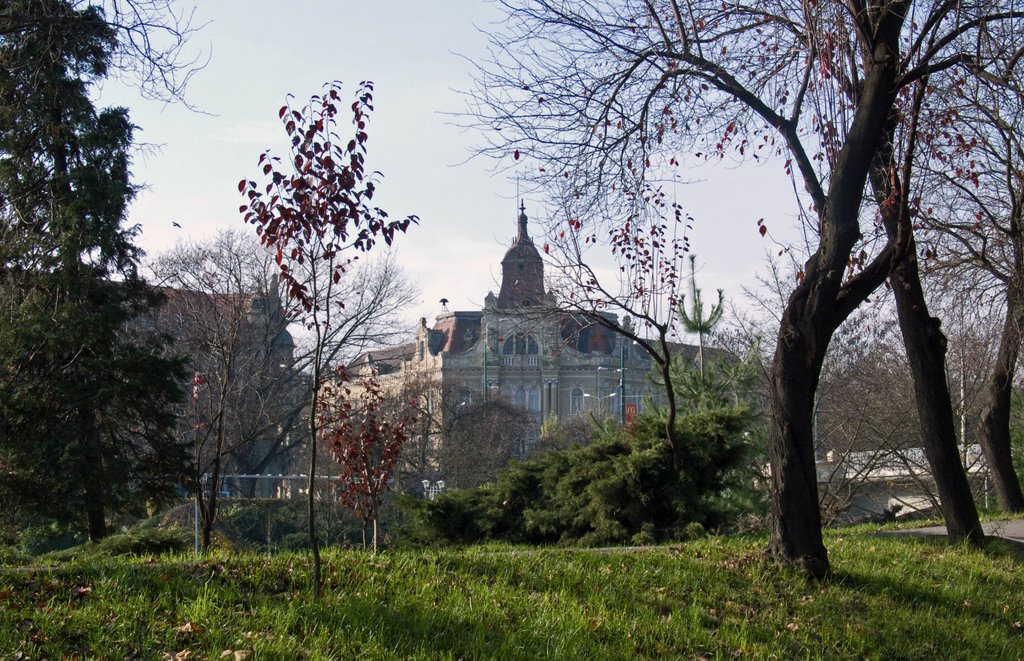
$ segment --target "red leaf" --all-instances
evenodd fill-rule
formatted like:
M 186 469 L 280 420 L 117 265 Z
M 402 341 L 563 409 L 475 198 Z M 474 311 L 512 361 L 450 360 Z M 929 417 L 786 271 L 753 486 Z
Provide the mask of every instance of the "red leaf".
M 759 228 L 759 232 L 761 236 L 765 236 L 767 231 L 767 229 L 765 225 L 761 225 Z
M 514 161 L 515 160 L 519 160 L 520 156 L 520 154 L 519 150 L 515 150 L 513 154 Z

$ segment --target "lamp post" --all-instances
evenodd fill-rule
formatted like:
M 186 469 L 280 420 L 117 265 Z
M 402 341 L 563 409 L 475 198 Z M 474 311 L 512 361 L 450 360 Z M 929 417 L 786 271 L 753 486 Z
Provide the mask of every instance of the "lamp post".
M 439 480 L 435 482 L 431 482 L 430 480 L 425 479 L 421 481 L 423 488 L 425 497 L 433 501 L 441 491 L 445 488 L 446 484 L 445 480 Z
M 625 382 L 625 371 L 626 367 L 625 358 L 625 344 L 624 337 L 619 337 L 620 366 L 619 371 L 619 384 L 620 424 L 624 426 L 626 423 L 626 405 Z
M 483 396 L 484 402 L 488 401 L 488 392 L 489 388 L 488 383 L 488 349 L 490 333 L 488 327 L 485 327 L 483 335 Z
M 625 425 L 626 419 L 626 405 L 625 376 L 626 372 L 625 361 L 625 342 L 619 341 L 619 357 L 620 367 L 616 370 L 618 373 L 618 392 L 612 394 L 616 394 L 619 398 L 619 420 L 620 424 Z M 596 369 L 599 371 L 611 371 L 611 368 L 601 366 Z
M 603 407 L 602 400 L 609 399 L 615 397 L 619 394 L 615 392 L 609 393 L 611 394 L 600 396 L 595 396 L 588 393 L 584 393 L 583 397 L 587 398 L 596 399 L 598 402 L 597 408 L 597 412 L 600 416 L 603 412 Z

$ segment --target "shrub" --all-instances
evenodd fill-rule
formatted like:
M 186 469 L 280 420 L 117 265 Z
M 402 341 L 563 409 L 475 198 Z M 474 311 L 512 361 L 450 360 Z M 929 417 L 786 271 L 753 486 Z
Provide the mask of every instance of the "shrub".
M 743 433 L 751 419 L 746 409 L 729 407 L 695 412 L 677 419 L 678 443 L 674 450 L 668 446 L 659 412 L 639 416 L 630 427 L 610 427 L 588 446 L 540 453 L 525 461 L 513 463 L 498 473 L 495 482 L 470 490 L 450 490 L 433 501 L 404 498 L 401 503 L 410 517 L 403 531 L 407 544 L 462 543 L 497 540 L 519 543 L 574 545 L 641 544 L 692 537 L 694 531 L 718 526 L 728 511 L 719 495 L 743 476 L 737 470 L 746 455 Z
M 9 545 L 4 545 L 0 547 L 0 566 L 15 566 L 27 564 L 32 560 L 32 556 L 26 553 L 17 547 Z
M 183 529 L 175 528 L 136 527 L 124 532 L 107 536 L 95 545 L 97 553 L 113 556 L 146 555 L 159 555 L 165 553 L 187 551 L 192 545 L 192 541 Z
M 22 551 L 27 554 L 33 556 L 77 546 L 85 542 L 85 537 L 81 530 L 68 524 L 56 522 L 47 522 L 25 526 L 18 534 L 18 543 Z
M 154 556 L 166 553 L 181 552 L 191 548 L 192 542 L 187 532 L 177 527 L 163 528 L 148 526 L 138 526 L 122 532 L 109 535 L 96 543 L 88 542 L 74 547 L 48 552 L 38 557 L 40 561 L 46 563 L 64 563 L 106 557 L 141 556 Z

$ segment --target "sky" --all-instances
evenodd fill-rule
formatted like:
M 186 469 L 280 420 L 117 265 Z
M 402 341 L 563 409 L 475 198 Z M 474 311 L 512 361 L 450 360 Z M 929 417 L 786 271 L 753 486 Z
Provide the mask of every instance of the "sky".
M 152 257 L 183 240 L 203 240 L 228 227 L 251 231 L 239 215 L 238 181 L 257 177 L 257 158 L 267 148 L 283 155 L 287 142 L 277 114 L 288 93 L 301 100 L 320 91 L 326 81 L 340 80 L 348 93 L 362 80 L 375 81 L 375 111 L 369 127 L 368 166 L 384 174 L 375 201 L 394 218 L 416 214 L 421 222 L 397 241 L 399 262 L 421 290 L 420 300 L 407 314 L 410 326 L 421 316 L 433 321 L 446 297 L 452 310 L 479 310 L 488 291 L 500 287 L 500 260 L 516 232 L 516 168 L 537 167 L 526 159 L 516 162 L 471 157 L 482 136 L 459 127 L 456 115 L 466 109 L 464 92 L 472 87 L 475 63 L 486 55 L 487 32 L 499 18 L 496 6 L 482 0 L 382 0 L 362 4 L 349 0 L 292 2 L 249 0 L 207 1 L 195 8 L 194 23 L 202 26 L 189 47 L 209 64 L 192 79 L 186 96 L 193 107 L 142 100 L 137 91 L 117 82 L 106 82 L 98 98 L 102 105 L 126 105 L 139 129 L 137 139 L 148 146 L 136 158 L 133 169 L 137 182 L 145 186 L 130 209 L 128 223 L 141 226 L 140 246 Z M 738 169 L 704 167 L 685 173 L 688 183 L 677 186 L 679 203 L 696 218 L 690 246 L 698 258 L 698 281 L 707 290 L 722 288 L 737 302 L 743 286 L 754 286 L 756 272 L 765 270 L 765 252 L 777 252 L 777 246 L 758 234 L 757 220 L 763 218 L 776 237 L 784 237 L 794 224 L 792 184 L 779 167 L 744 166 Z M 538 219 L 557 202 L 533 195 L 523 199 L 528 217 Z M 530 224 L 535 238 L 543 231 L 539 224 Z

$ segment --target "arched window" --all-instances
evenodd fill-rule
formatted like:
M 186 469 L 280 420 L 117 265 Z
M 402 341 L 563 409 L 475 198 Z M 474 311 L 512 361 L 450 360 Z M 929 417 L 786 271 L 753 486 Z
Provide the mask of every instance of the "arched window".
M 584 399 L 584 392 L 581 386 L 574 386 L 570 391 L 570 415 L 580 415 L 583 413 Z
M 515 345 L 514 338 L 505 338 L 502 348 L 502 353 L 505 355 L 512 355 L 514 351 Z M 499 343 L 501 340 L 499 337 Z
M 541 392 L 540 388 L 536 386 L 531 386 L 528 392 L 528 397 L 527 406 L 528 410 L 535 413 L 539 413 L 541 410 Z
M 514 397 L 514 404 L 518 407 L 524 409 L 526 408 L 526 390 L 521 386 L 515 390 Z
M 518 355 L 526 355 L 526 337 L 521 333 L 517 333 L 515 337 L 515 353 Z
M 528 336 L 527 339 L 527 351 L 526 351 L 528 355 L 539 355 L 539 347 L 536 341 L 533 336 Z

